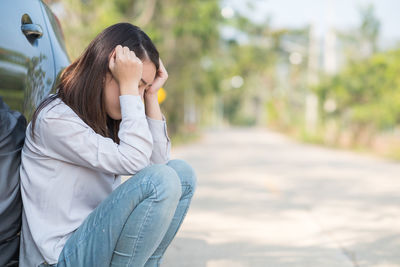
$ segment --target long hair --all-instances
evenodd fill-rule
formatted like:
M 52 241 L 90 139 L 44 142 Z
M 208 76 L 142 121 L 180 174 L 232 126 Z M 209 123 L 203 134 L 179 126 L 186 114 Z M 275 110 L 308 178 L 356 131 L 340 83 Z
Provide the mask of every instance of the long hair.
M 103 136 L 112 138 L 114 142 L 119 143 L 118 133 L 121 120 L 114 120 L 106 114 L 104 93 L 105 79 L 107 72 L 109 72 L 109 55 L 117 45 L 127 46 L 131 50 L 135 52 L 136 56 L 142 60 L 148 59 L 154 64 L 157 71 L 159 68 L 159 53 L 149 37 L 137 26 L 127 23 L 117 23 L 105 29 L 93 39 L 81 55 L 67 67 L 62 72 L 60 78 L 57 82 L 57 93 L 46 97 L 40 104 L 35 111 L 32 117 L 32 129 L 31 134 L 34 139 L 34 128 L 36 119 L 40 111 L 48 104 L 55 99 L 59 98 L 66 104 L 88 125 L 97 133 Z

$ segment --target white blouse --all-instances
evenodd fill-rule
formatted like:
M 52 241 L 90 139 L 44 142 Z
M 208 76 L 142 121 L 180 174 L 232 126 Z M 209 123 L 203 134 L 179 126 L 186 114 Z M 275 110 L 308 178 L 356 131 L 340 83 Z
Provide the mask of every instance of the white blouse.
M 121 184 L 121 175 L 133 175 L 146 166 L 158 163 L 165 164 L 170 158 L 171 143 L 167 131 L 166 119 L 162 114 L 163 120 L 156 120 L 146 116 L 144 104 L 140 96 L 132 95 L 119 95 L 122 118 L 118 135 L 121 144 L 115 143 L 112 139 L 98 134 L 81 119 L 71 108 L 58 98 L 43 108 L 39 114 L 35 126 L 35 139 L 31 139 L 31 122 L 27 125 L 25 141 L 21 154 L 20 182 L 23 205 L 20 251 L 20 267 L 37 266 L 45 261 L 50 264 L 56 263 L 63 247 L 68 238 L 81 224 L 84 220 L 97 206 L 103 200 L 117 187 Z

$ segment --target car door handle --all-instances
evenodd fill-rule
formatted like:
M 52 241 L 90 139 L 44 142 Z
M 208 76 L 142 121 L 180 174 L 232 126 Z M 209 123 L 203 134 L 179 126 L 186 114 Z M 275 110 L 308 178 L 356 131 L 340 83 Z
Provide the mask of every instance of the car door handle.
M 23 33 L 26 37 L 35 38 L 41 38 L 43 34 L 43 32 L 41 26 L 37 24 L 22 24 L 21 27 L 21 29 Z

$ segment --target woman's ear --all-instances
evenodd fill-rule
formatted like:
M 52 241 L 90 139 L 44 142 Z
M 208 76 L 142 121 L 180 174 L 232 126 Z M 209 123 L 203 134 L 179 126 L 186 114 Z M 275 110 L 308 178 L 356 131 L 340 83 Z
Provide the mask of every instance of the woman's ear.
M 108 57 L 108 65 L 110 72 L 114 66 L 115 61 L 116 57 L 116 49 L 114 48 L 111 52 Z
M 114 58 L 115 60 L 116 52 L 115 48 L 114 48 L 109 55 L 109 59 L 108 57 L 109 61 L 111 58 Z

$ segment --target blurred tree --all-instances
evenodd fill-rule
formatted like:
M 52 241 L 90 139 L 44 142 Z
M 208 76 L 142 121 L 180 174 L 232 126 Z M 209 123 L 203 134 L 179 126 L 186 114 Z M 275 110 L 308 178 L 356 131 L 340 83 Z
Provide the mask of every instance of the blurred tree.
M 224 113 L 229 122 L 234 124 L 259 125 L 274 124 L 279 126 L 286 123 L 293 108 L 301 103 L 304 97 L 300 97 L 303 81 L 306 63 L 304 49 L 307 45 L 307 29 L 271 29 L 270 24 L 270 18 L 267 17 L 264 21 L 257 23 L 239 13 L 230 18 L 225 20 L 223 25 L 227 30 L 236 32 L 230 37 L 225 37 L 222 49 L 225 59 L 223 63 L 225 72 L 225 78 L 221 83 L 224 107 Z M 294 65 L 290 61 L 290 56 L 295 52 L 300 59 Z M 235 87 L 235 81 L 239 78 L 243 79 L 243 86 Z M 283 79 L 280 72 L 285 72 Z M 285 90 L 288 88 L 294 88 L 294 90 Z
M 325 118 L 335 118 L 341 122 L 342 130 L 350 130 L 353 134 L 353 142 L 362 141 L 359 136 L 362 134 L 367 135 L 367 139 L 363 140 L 368 144 L 372 139 L 373 135 L 378 131 L 392 129 L 400 123 L 400 79 L 398 74 L 400 73 L 400 50 L 377 53 L 372 57 L 359 62 L 353 62 L 336 76 L 327 79 L 315 89 L 323 103 L 328 99 L 334 100 L 337 105 L 336 109 L 330 113 L 325 113 Z
M 376 16 L 374 7 L 371 3 L 370 5 L 362 6 L 359 10 L 360 22 L 358 27 L 349 31 L 338 31 L 338 36 L 342 44 L 344 55 L 347 61 L 357 60 L 361 60 L 367 58 L 371 56 L 378 51 L 378 42 L 380 29 L 381 25 L 379 20 Z
M 360 25 L 358 29 L 348 32 L 341 32 L 339 36 L 347 58 L 345 67 L 335 76 L 322 78 L 322 83 L 315 88 L 320 100 L 320 113 L 323 114 L 321 123 L 326 129 L 328 121 L 333 122 L 338 128 L 333 139 L 339 142 L 343 133 L 350 132 L 352 137 L 349 143 L 356 144 L 369 145 L 373 140 L 374 135 L 379 131 L 394 129 L 399 123 L 400 114 L 399 97 L 400 84 L 398 77 L 400 62 L 399 51 L 392 51 L 377 53 L 377 43 L 379 35 L 380 23 L 375 15 L 373 6 L 369 5 L 360 9 Z

